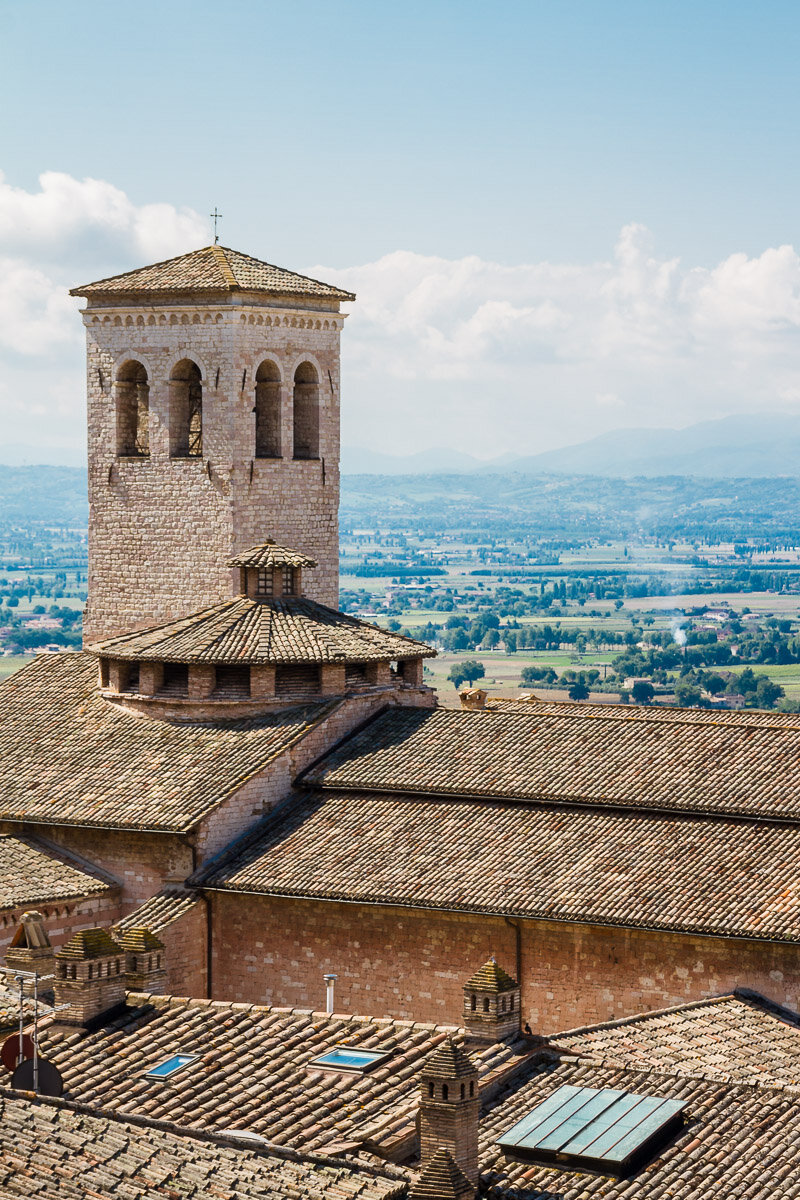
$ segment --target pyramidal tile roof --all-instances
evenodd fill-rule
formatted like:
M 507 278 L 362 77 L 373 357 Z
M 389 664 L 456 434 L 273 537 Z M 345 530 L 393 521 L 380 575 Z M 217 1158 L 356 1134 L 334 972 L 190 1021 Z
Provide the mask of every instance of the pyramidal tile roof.
M 127 660 L 133 659 L 189 663 L 277 664 L 358 663 L 409 659 L 435 655 L 435 650 L 428 645 L 359 620 L 304 597 L 288 597 L 258 600 L 240 596 L 179 620 L 145 630 L 119 636 L 89 647 L 92 653 Z
M 219 292 L 252 291 L 291 296 L 317 297 L 333 300 L 355 300 L 354 294 L 317 280 L 262 261 L 251 256 L 219 245 L 211 245 L 171 259 L 71 289 L 70 295 L 88 297 L 127 293 L 172 293 L 184 291 Z
M 122 951 L 121 945 L 111 937 L 107 930 L 100 928 L 94 928 L 79 931 L 72 936 L 65 945 L 56 952 L 59 957 L 84 960 L 119 955 Z
M 269 539 L 264 543 L 242 552 L 228 562 L 228 566 L 256 569 L 287 565 L 298 567 L 317 567 L 316 561 L 297 551 L 279 545 Z
M 484 991 L 498 993 L 507 992 L 518 988 L 519 984 L 499 966 L 495 959 L 491 958 L 473 975 L 465 986 L 465 990 Z
M 411 1200 L 467 1200 L 475 1195 L 475 1190 L 470 1181 L 445 1147 L 439 1147 L 422 1172 L 409 1193 Z
M 158 951 L 164 949 L 164 943 L 151 932 L 146 926 L 132 926 L 119 931 L 117 935 L 120 946 L 125 950 L 141 953 L 145 953 L 149 951 Z
M 432 1078 L 448 1080 L 475 1076 L 477 1072 L 477 1068 L 470 1058 L 451 1036 L 447 1036 L 424 1063 L 421 1074 L 425 1078 Z

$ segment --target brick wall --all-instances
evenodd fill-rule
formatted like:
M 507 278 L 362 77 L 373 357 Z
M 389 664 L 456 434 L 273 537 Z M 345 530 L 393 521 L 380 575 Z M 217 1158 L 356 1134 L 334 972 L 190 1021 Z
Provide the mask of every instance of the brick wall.
M 159 931 L 157 935 L 164 944 L 167 975 L 165 991 L 169 995 L 205 998 L 207 988 L 206 963 L 207 938 L 206 933 L 206 903 L 201 899 L 180 918 Z
M 39 835 L 98 866 L 122 884 L 120 915 L 125 915 L 154 894 L 167 882 L 181 882 L 192 872 L 192 849 L 176 835 L 161 835 L 119 830 L 86 829 L 64 826 L 7 826 L 7 830 L 14 832 L 22 830 L 34 836 Z
M 305 574 L 304 586 L 308 595 L 336 608 L 338 601 L 339 399 L 339 338 L 344 319 L 322 301 L 308 307 L 275 307 L 265 303 L 213 305 L 199 297 L 175 304 L 86 309 L 89 476 L 89 597 L 83 625 L 87 642 L 175 618 L 238 593 L 239 575 L 224 566 L 233 554 L 269 537 L 311 554 L 319 565 Z M 203 454 L 199 459 L 169 457 L 170 373 L 183 358 L 196 362 L 202 374 Z M 124 362 L 140 361 L 148 374 L 150 458 L 117 458 L 116 377 Z M 280 375 L 281 459 L 255 458 L 255 373 L 264 360 L 274 361 Z M 293 460 L 293 390 L 295 369 L 304 361 L 311 362 L 318 377 L 319 456 L 311 460 Z
M 511 974 L 516 971 L 516 934 L 501 918 L 426 913 L 416 910 L 277 899 L 217 892 L 213 897 L 213 985 L 215 998 L 293 1006 L 325 1007 L 324 972 L 337 972 L 336 1011 L 460 1024 L 463 983 L 493 953 Z M 522 923 L 522 1013 L 535 1032 L 547 1033 L 698 999 L 744 985 L 796 1010 L 800 1008 L 800 948 L 783 945 L 530 921 Z
M 98 926 L 110 926 L 121 916 L 119 891 L 114 891 L 108 894 L 42 904 L 28 904 L 0 911 L 0 959 L 2 959 L 19 924 L 23 912 L 33 910 L 41 912 L 45 918 L 45 927 L 51 942 L 56 947 L 62 945 L 77 931 Z

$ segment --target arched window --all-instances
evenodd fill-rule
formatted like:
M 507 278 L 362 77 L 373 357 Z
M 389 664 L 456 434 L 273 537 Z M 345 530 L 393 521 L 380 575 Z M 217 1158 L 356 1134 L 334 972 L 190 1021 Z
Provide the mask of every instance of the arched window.
M 442 1099 L 447 1101 L 449 1097 L 449 1088 L 447 1084 L 442 1084 Z
M 302 362 L 295 371 L 293 400 L 294 440 L 293 455 L 295 459 L 314 459 L 319 457 L 319 384 L 316 370 L 310 362 Z
M 261 458 L 281 458 L 281 389 L 279 369 L 274 362 L 266 360 L 257 367 L 255 394 L 255 456 Z
M 483 1009 L 484 1013 L 488 1013 L 490 1009 L 489 997 L 484 997 L 483 1002 Z
M 175 366 L 170 377 L 170 453 L 172 457 L 201 457 L 203 452 L 202 379 L 200 370 L 194 362 L 184 359 Z
M 144 457 L 149 455 L 149 389 L 147 372 L 142 364 L 136 361 L 127 361 L 118 371 L 116 382 L 116 452 L 118 456 Z

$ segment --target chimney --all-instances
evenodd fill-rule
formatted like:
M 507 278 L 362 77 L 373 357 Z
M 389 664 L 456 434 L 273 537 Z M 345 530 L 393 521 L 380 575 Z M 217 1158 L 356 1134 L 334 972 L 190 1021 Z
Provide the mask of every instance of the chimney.
M 409 1200 L 474 1200 L 475 1188 L 445 1147 L 439 1147 L 410 1190 Z
M 55 992 L 56 1005 L 69 1005 L 68 1009 L 59 1014 L 59 1021 L 66 1024 L 83 1025 L 124 1002 L 125 996 L 124 951 L 105 929 L 94 928 L 78 932 L 63 946 L 55 952 L 56 967 Z
M 516 1036 L 520 1033 L 520 985 L 500 967 L 493 956 L 471 978 L 464 987 L 463 1024 L 468 1033 L 468 1040 L 488 1044 Z
M 461 1048 L 449 1036 L 426 1060 L 420 1072 L 421 1093 L 420 1102 L 420 1153 L 422 1173 L 420 1184 L 441 1150 L 445 1150 L 471 1183 L 476 1185 L 478 1181 L 478 1123 L 480 1104 L 477 1068 Z
M 21 914 L 21 922 L 13 937 L 5 957 L 5 964 L 10 970 L 29 972 L 38 972 L 40 976 L 53 975 L 55 966 L 54 951 L 44 927 L 44 917 L 37 910 Z M 25 995 L 32 996 L 34 989 L 34 979 L 23 979 L 23 990 Z M 39 987 L 39 993 L 52 989 L 52 981 L 48 981 L 45 985 Z
M 459 694 L 462 709 L 477 710 L 486 709 L 487 692 L 483 689 L 477 688 L 471 688 L 460 693 Z
M 127 990 L 145 992 L 153 994 L 164 994 L 166 985 L 166 965 L 164 945 L 147 927 L 131 927 L 117 933 L 117 938 L 120 946 L 125 953 L 125 986 Z

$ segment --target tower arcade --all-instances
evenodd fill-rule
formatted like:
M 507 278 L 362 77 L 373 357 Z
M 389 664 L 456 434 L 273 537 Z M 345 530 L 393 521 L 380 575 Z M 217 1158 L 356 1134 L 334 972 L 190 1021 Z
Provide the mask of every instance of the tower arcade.
M 308 588 L 313 599 L 335 608 L 338 602 L 339 403 L 340 302 L 355 299 L 352 294 L 217 245 L 73 290 L 71 294 L 86 297 L 89 490 L 89 597 L 83 624 L 87 643 L 163 622 L 230 598 L 238 592 L 239 572 L 225 566 L 238 552 L 271 537 L 306 551 L 319 565 Z

